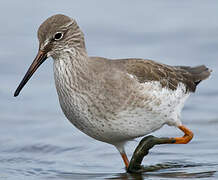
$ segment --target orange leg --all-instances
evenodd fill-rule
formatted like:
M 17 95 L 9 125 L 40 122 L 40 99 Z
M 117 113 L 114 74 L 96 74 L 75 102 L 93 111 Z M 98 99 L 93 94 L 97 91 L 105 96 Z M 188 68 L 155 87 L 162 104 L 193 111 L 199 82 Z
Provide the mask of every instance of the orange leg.
M 190 140 L 191 142 L 192 137 L 193 139 L 193 135 L 192 131 L 187 128 L 183 125 L 179 126 L 178 128 L 184 132 L 184 136 L 182 137 L 176 137 L 171 139 L 175 140 L 175 142 L 173 143 L 178 144 L 187 144 Z
M 131 159 L 130 163 L 125 163 L 126 165 L 128 173 L 129 172 L 134 172 L 134 173 L 146 171 L 142 165 L 141 167 L 141 163 L 143 159 L 149 152 L 149 151 L 153 146 L 161 144 L 187 144 L 193 137 L 193 132 L 184 126 L 182 125 L 177 127 L 184 132 L 184 136 L 183 137 L 167 138 L 159 138 L 152 136 L 147 136 L 142 139 L 139 144 L 135 150 Z M 121 154 L 123 158 L 124 162 L 125 162 L 126 157 L 127 158 L 125 154 L 123 155 Z
M 121 152 L 123 153 L 120 153 L 125 164 L 126 168 L 127 170 L 129 166 L 129 161 L 127 156 L 125 152 Z

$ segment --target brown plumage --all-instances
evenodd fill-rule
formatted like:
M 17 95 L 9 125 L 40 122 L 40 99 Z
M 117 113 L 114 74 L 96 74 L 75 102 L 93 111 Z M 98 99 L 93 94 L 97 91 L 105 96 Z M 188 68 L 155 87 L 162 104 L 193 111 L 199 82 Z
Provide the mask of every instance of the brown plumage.
M 145 59 L 137 59 L 133 58 L 127 59 L 118 59 L 110 60 L 105 58 L 97 57 L 91 57 L 95 66 L 98 71 L 102 70 L 105 71 L 102 66 L 109 68 L 115 68 L 119 70 L 124 71 L 132 75 L 141 83 L 152 81 L 157 81 L 161 83 L 162 87 L 166 87 L 172 90 L 176 90 L 179 83 L 183 83 L 186 87 L 186 92 L 195 92 L 197 85 L 203 80 L 207 79 L 210 75 L 212 70 L 211 70 L 204 65 L 194 67 L 186 66 L 172 66 Z M 100 61 L 97 63 L 94 61 Z
M 182 66 L 171 66 L 163 64 L 158 63 L 150 60 L 135 60 L 129 59 L 127 64 L 126 65 L 128 73 L 129 73 L 136 76 L 139 81 L 139 82 L 143 83 L 149 81 L 159 81 L 163 87 L 166 87 L 170 89 L 175 90 L 177 87 L 179 83 L 183 83 L 186 87 L 187 92 L 188 91 L 195 92 L 197 84 L 201 81 L 209 77 L 211 72 L 207 67 L 203 65 L 194 67 Z

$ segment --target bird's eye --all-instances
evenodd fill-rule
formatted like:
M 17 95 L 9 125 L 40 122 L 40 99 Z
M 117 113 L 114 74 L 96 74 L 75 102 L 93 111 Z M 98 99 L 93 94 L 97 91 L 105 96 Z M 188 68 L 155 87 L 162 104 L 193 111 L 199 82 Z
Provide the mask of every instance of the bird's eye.
M 58 40 L 62 39 L 63 35 L 63 33 L 59 32 L 57 32 L 54 36 L 54 40 Z

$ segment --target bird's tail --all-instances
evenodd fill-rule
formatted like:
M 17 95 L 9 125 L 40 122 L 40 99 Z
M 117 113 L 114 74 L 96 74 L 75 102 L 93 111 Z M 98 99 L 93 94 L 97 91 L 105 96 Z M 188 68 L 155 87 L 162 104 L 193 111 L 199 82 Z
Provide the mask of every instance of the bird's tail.
M 212 70 L 208 68 L 204 65 L 200 65 L 200 66 L 193 67 L 185 66 L 176 66 L 179 68 L 183 69 L 187 71 L 191 74 L 192 74 L 192 77 L 196 85 L 196 86 L 203 80 L 207 79 L 210 75 L 212 71 Z

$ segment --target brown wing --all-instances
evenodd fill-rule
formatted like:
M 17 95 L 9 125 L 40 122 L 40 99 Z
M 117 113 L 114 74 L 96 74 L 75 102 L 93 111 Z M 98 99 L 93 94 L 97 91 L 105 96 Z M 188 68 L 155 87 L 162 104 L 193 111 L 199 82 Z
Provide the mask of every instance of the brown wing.
M 125 68 L 128 73 L 134 75 L 138 80 L 141 83 L 152 81 L 159 81 L 163 87 L 166 87 L 175 91 L 179 83 L 183 83 L 186 87 L 187 92 L 188 91 L 195 92 L 196 87 L 199 82 L 209 77 L 211 71 L 205 66 L 203 65 L 195 67 L 181 66 L 171 66 L 163 64 L 158 63 L 150 60 L 136 59 L 128 59 L 124 60 L 115 60 L 117 65 L 120 64 L 119 66 L 125 65 L 124 66 Z

